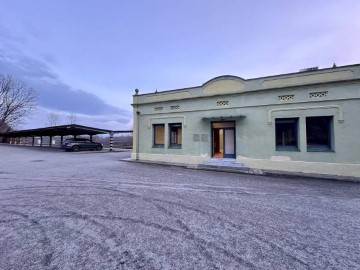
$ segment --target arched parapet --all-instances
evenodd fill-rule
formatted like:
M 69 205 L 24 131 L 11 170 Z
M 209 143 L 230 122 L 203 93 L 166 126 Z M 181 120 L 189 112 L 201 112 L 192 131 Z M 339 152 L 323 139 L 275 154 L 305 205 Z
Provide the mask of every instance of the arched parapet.
M 241 92 L 245 87 L 246 86 L 245 79 L 244 79 L 240 77 L 229 75 L 226 75 L 222 76 L 216 77 L 208 81 L 202 85 L 202 91 L 203 95 L 210 95 L 225 94 Z

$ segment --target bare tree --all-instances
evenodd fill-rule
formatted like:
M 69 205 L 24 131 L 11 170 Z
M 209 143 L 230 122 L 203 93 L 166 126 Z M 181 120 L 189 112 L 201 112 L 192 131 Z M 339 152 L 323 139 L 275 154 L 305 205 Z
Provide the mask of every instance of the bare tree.
M 67 123 L 70 124 L 76 124 L 77 120 L 77 115 L 73 113 L 71 113 L 67 115 Z
M 2 123 L 0 120 L 0 133 L 4 133 L 8 132 L 12 130 L 10 126 L 9 127 L 6 123 Z M 1 138 L 1 142 L 4 143 L 5 143 L 7 138 L 6 137 L 2 137 L 2 138 L 0 137 Z
M 5 123 L 1 122 L 1 119 L 0 122 L 0 133 L 4 133 L 12 130 L 12 128 L 8 125 Z
M 48 120 L 49 126 L 55 126 L 59 125 L 60 121 L 60 118 L 58 114 L 51 112 L 49 112 L 47 116 Z
M 4 129 L 4 127 L 13 127 L 18 124 L 22 123 L 23 119 L 29 115 L 30 111 L 32 111 L 35 107 L 37 99 L 37 94 L 35 90 L 30 87 L 26 86 L 21 80 L 16 79 L 9 75 L 4 75 L 0 74 L 0 129 Z

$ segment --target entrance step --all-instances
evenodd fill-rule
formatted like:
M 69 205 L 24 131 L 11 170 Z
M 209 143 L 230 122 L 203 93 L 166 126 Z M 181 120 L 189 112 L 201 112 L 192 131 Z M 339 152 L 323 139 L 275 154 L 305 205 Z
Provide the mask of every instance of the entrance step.
M 236 168 L 240 167 L 244 167 L 245 166 L 243 163 L 239 163 L 235 161 L 237 160 L 230 158 L 212 158 L 212 159 L 204 161 L 202 164 L 203 165 L 221 166 L 236 167 Z
M 214 158 L 205 161 L 197 166 L 200 169 L 213 170 L 220 171 L 237 172 L 251 174 L 262 174 L 264 173 L 260 170 L 254 169 L 248 167 L 244 164 L 239 162 L 236 162 L 236 160 L 231 158 Z

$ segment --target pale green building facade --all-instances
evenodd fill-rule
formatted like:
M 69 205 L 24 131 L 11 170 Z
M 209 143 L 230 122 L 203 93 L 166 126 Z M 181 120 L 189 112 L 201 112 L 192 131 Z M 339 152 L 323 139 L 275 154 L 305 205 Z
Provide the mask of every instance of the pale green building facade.
M 190 164 L 199 164 L 213 158 L 232 158 L 252 168 L 360 177 L 360 64 L 322 69 L 310 69 L 300 72 L 245 80 L 236 76 L 220 76 L 205 82 L 202 86 L 145 94 L 136 93 L 133 97 L 134 123 L 134 137 L 132 159 Z

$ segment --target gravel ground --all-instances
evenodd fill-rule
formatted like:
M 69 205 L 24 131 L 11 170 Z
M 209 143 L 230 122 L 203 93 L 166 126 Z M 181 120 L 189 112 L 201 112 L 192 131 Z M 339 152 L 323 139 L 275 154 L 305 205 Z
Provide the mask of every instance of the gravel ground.
M 207 269 L 360 269 L 360 184 L 334 181 L 291 179 L 195 170 L 183 168 L 126 162 L 120 160 L 129 156 L 128 152 L 105 153 L 93 152 L 68 153 L 53 149 L 0 145 L 0 269 Z

